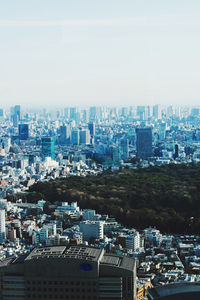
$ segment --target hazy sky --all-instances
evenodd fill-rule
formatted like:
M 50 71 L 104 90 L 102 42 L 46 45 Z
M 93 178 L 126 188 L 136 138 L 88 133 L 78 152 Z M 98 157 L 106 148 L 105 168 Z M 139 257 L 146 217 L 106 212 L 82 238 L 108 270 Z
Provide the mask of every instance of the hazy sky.
M 6 0 L 0 0 L 0 106 L 19 104 L 30 106 L 54 106 L 89 105 L 130 105 L 160 103 L 165 104 L 189 104 L 198 105 L 200 96 L 200 0 Z

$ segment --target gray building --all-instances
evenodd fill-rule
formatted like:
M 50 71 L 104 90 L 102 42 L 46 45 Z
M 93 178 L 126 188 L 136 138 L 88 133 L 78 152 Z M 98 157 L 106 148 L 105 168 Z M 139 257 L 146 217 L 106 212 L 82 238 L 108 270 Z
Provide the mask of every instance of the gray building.
M 73 246 L 69 248 L 65 246 L 53 246 L 55 247 L 35 248 L 28 256 L 24 255 L 14 259 L 10 258 L 0 263 L 0 277 L 1 287 L 0 292 L 1 294 L 0 299 L 66 299 L 73 300 L 83 299 L 87 300 L 92 299 L 111 300 L 136 300 L 136 265 L 134 259 L 105 253 L 103 249 L 83 246 Z
M 148 127 L 144 128 L 136 128 L 136 156 L 140 158 L 147 158 L 152 156 L 152 129 L 151 127 Z
M 193 283 L 185 282 L 181 282 L 183 283 L 179 283 L 167 284 L 163 286 L 160 286 L 147 290 L 148 295 L 148 299 L 153 300 L 155 299 L 160 300 L 158 299 L 167 300 L 199 300 L 200 298 L 200 283 L 198 282 L 191 282 Z

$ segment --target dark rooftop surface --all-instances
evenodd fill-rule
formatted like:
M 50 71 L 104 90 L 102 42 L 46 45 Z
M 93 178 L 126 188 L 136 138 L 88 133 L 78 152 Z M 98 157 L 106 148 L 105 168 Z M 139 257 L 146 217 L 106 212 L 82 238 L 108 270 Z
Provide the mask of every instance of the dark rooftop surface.
M 0 267 L 6 266 L 10 264 L 16 264 L 23 263 L 27 261 L 35 260 L 45 258 L 49 258 L 76 259 L 84 261 L 96 262 L 102 265 L 108 265 L 132 271 L 135 265 L 135 260 L 124 256 L 120 256 L 112 254 L 105 253 L 104 249 L 97 248 L 93 247 L 80 245 L 81 246 L 73 246 L 69 247 L 63 246 L 57 246 L 38 248 L 33 249 L 30 254 L 22 255 L 16 258 L 5 259 L 0 263 Z
M 151 299 L 186 299 L 190 300 L 195 299 L 200 299 L 200 282 L 198 283 L 182 283 L 170 284 L 153 288 L 154 289 L 149 290 L 150 298 Z

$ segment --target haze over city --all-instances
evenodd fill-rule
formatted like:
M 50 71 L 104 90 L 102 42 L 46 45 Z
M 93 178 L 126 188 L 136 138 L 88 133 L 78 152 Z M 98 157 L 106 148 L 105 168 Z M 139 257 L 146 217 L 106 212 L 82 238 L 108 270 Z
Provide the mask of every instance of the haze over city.
M 166 1 L 154 0 L 121 1 L 117 0 L 88 1 L 66 1 L 62 0 L 54 1 L 45 0 L 39 1 L 12 0 L 0 2 L 0 63 L 1 67 L 0 76 L 0 95 L 2 107 L 19 104 L 29 107 L 47 106 L 94 105 L 151 105 L 156 103 L 167 104 L 198 105 L 200 80 L 199 71 L 200 64 L 199 55 L 200 45 L 199 38 L 200 22 L 199 18 L 200 2 L 196 0 L 188 1 L 170 0 Z

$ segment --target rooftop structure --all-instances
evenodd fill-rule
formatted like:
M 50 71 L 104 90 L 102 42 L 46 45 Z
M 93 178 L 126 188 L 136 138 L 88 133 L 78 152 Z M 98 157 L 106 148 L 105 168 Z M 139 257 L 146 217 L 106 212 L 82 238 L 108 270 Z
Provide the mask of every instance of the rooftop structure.
M 104 250 L 92 247 L 82 246 L 72 246 L 68 248 L 64 246 L 54 246 L 56 247 L 36 248 L 28 255 L 23 255 L 14 260 L 9 259 L 0 263 L 0 277 L 2 284 L 1 295 L 1 299 L 13 299 L 17 298 L 22 299 L 95 299 L 107 300 L 109 299 L 122 300 L 132 300 L 136 299 L 136 282 L 135 284 L 136 275 L 135 271 L 136 265 L 134 259 L 110 254 L 105 254 Z

